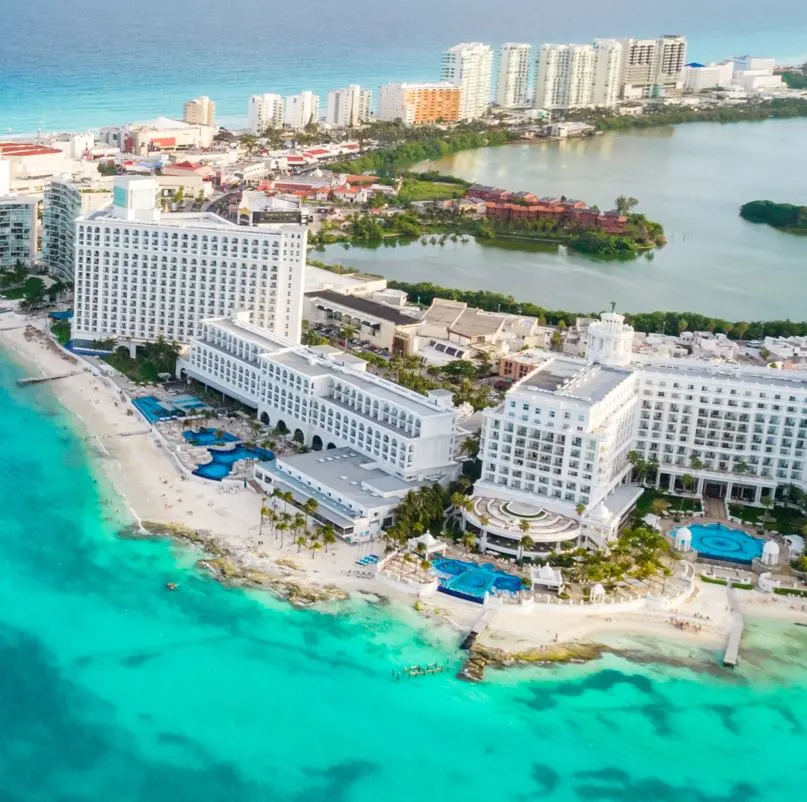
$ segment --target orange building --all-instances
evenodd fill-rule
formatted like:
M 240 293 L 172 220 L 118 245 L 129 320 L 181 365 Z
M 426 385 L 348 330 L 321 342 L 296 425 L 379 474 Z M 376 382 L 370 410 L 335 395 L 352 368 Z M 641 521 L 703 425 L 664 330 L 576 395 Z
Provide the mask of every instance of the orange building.
M 394 83 L 381 87 L 380 94 L 378 120 L 394 121 L 399 119 L 407 125 L 419 125 L 440 122 L 457 122 L 460 117 L 460 88 L 452 84 L 444 82 L 441 83 Z

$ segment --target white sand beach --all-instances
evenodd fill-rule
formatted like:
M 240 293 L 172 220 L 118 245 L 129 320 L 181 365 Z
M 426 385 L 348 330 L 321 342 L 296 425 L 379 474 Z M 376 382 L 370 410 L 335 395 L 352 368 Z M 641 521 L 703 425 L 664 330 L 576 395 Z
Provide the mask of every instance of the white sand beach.
M 108 378 L 94 375 L 89 364 L 66 353 L 45 334 L 46 320 L 7 313 L 0 317 L 0 346 L 32 376 L 51 376 L 77 370 L 77 374 L 48 383 L 48 387 L 63 406 L 82 422 L 91 454 L 97 454 L 100 481 L 109 481 L 134 518 L 207 530 L 244 566 L 270 573 L 289 573 L 289 566 L 278 566 L 277 560 L 291 561 L 294 580 L 315 585 L 335 584 L 349 592 L 363 592 L 383 596 L 411 607 L 415 599 L 378 578 L 355 576 L 355 560 L 369 549 L 340 542 L 315 556 L 288 542 L 281 551 L 279 541 L 270 534 L 259 545 L 261 496 L 249 487 L 225 494 L 218 482 L 186 479 L 146 421 L 121 396 L 120 389 Z M 528 610 L 515 605 L 499 605 L 493 621 L 479 642 L 512 653 L 533 647 L 566 643 L 601 643 L 616 649 L 642 648 L 648 638 L 713 650 L 724 647 L 730 622 L 725 587 L 699 583 L 695 595 L 675 610 L 650 610 L 595 614 L 578 607 L 538 605 Z M 741 593 L 742 607 L 754 616 L 807 623 L 807 606 L 786 598 L 750 591 Z M 466 631 L 482 612 L 479 606 L 439 594 L 418 605 L 423 613 Z M 382 554 L 384 545 L 377 542 L 371 550 Z M 39 331 L 32 337 L 31 326 Z

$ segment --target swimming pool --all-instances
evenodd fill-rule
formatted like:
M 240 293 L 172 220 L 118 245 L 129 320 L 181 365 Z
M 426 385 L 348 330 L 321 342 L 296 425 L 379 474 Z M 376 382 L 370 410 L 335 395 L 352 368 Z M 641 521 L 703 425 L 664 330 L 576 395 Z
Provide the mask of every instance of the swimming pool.
M 692 535 L 691 546 L 701 556 L 711 559 L 715 559 L 738 563 L 749 564 L 756 558 L 762 557 L 764 541 L 747 533 L 743 530 L 730 528 L 721 524 L 701 524 L 693 523 L 687 527 Z
M 209 428 L 203 428 L 197 431 L 187 431 L 183 432 L 183 438 L 192 445 L 201 446 L 219 445 L 236 442 L 240 439 L 231 433 Z
M 261 461 L 271 460 L 275 457 L 272 452 L 264 449 L 244 446 L 239 444 L 233 448 L 225 451 L 209 448 L 208 451 L 212 458 L 210 462 L 200 465 L 192 472 L 198 476 L 216 481 L 221 481 L 231 473 L 235 462 L 246 459 L 255 459 Z
M 162 405 L 159 399 L 153 396 L 145 396 L 132 399 L 132 404 L 137 408 L 150 424 L 153 424 L 159 420 L 176 416 L 177 412 L 168 409 Z
M 431 562 L 439 578 L 439 591 L 477 603 L 484 603 L 485 598 L 492 589 L 501 592 L 515 593 L 523 589 L 523 585 L 520 577 L 501 571 L 492 563 L 479 564 L 450 558 L 437 557 Z

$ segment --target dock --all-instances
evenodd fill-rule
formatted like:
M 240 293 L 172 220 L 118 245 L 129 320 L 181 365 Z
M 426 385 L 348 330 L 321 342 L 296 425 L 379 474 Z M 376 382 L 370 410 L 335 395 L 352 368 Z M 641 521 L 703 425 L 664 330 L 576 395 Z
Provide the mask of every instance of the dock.
M 399 670 L 393 670 L 393 678 L 398 680 L 405 676 L 412 677 L 419 677 L 442 673 L 448 669 L 448 663 L 434 663 L 430 664 L 414 664 Z
M 464 650 L 469 650 L 474 644 L 479 635 L 486 630 L 494 618 L 496 611 L 489 608 L 481 615 L 473 625 L 461 644 L 460 648 Z
M 739 654 L 740 644 L 744 630 L 744 621 L 741 608 L 735 589 L 729 585 L 727 589 L 727 593 L 731 612 L 731 626 L 727 643 L 723 659 L 723 665 L 729 667 L 733 667 L 737 665 L 739 658 Z
M 66 378 L 80 374 L 81 370 L 73 370 L 65 373 L 38 377 L 28 377 L 17 379 L 18 386 L 25 386 L 49 382 Z

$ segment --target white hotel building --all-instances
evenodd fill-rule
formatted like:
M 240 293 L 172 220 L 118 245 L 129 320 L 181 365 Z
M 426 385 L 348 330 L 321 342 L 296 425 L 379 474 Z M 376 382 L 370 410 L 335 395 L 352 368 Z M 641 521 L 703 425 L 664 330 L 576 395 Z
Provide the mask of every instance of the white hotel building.
M 151 341 L 161 336 L 184 343 L 201 333 L 201 321 L 209 317 L 246 312 L 253 323 L 289 340 L 300 341 L 307 227 L 290 223 L 258 228 L 239 227 L 211 213 L 163 214 L 155 207 L 159 186 L 153 178 L 117 178 L 111 207 L 77 219 L 75 250 L 75 310 L 72 335 L 78 341 L 114 339 L 133 343 Z
M 807 374 L 683 359 L 630 362 L 633 331 L 621 315 L 610 313 L 589 327 L 586 360 L 547 354 L 546 360 L 510 389 L 502 406 L 485 411 L 480 456 L 483 461 L 482 479 L 475 486 L 474 509 L 464 514 L 466 526 L 478 533 L 487 548 L 515 555 L 522 535 L 519 522 L 529 520 L 535 555 L 583 535 L 596 546 L 613 538 L 642 489 L 628 483 L 633 469 L 627 458 L 632 450 L 645 460 L 659 464 L 652 481 L 664 489 L 681 489 L 681 477 L 688 474 L 696 479 L 693 491 L 713 497 L 757 503 L 780 485 L 791 484 L 807 491 L 804 467 L 807 450 Z
M 424 482 L 448 482 L 457 477 L 460 466 L 455 460 L 458 435 L 465 434 L 457 426 L 457 414 L 448 391 L 434 391 L 427 397 L 366 373 L 367 362 L 328 346 L 312 348 L 297 345 L 240 319 L 217 318 L 203 321 L 199 335 L 177 364 L 177 376 L 195 379 L 251 407 L 263 423 L 293 432 L 296 438 L 322 455 L 281 458 L 256 467 L 255 478 L 267 488 L 291 489 L 299 500 L 314 496 L 320 503 L 321 511 L 342 535 L 364 538 L 376 534 L 401 497 Z M 385 499 L 374 508 L 365 494 Z M 336 461 L 340 466 L 327 470 Z

